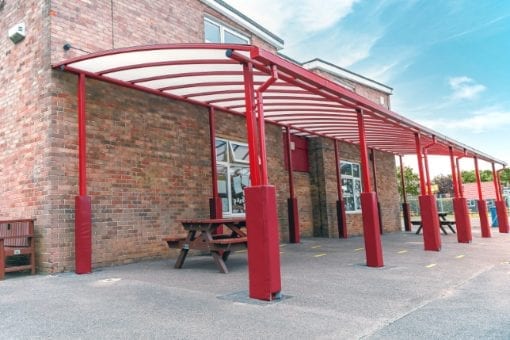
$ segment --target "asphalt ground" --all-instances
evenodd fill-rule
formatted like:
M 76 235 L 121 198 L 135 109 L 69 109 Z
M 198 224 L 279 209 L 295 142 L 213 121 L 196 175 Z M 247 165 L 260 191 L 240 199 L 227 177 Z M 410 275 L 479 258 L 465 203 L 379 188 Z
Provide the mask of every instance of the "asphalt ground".
M 272 302 L 264 302 L 247 298 L 248 285 L 246 252 L 235 253 L 228 259 L 229 274 L 220 274 L 210 256 L 194 256 L 187 259 L 182 269 L 173 269 L 174 260 L 161 260 L 97 269 L 91 274 L 26 275 L 10 274 L 0 284 L 0 339 L 11 339 L 252 339 L 510 339 L 510 234 L 500 234 L 492 227 L 493 238 L 482 239 L 478 228 L 474 228 L 472 244 L 459 244 L 454 234 L 442 236 L 443 247 L 440 252 L 423 251 L 423 236 L 405 232 L 382 235 L 385 266 L 379 269 L 366 267 L 362 238 L 336 239 L 309 238 L 299 244 L 281 244 L 282 300 Z

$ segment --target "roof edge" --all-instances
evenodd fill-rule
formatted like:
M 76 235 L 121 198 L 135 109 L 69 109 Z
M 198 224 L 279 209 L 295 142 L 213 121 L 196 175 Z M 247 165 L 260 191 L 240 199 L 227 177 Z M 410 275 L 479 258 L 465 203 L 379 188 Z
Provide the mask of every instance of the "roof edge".
M 247 29 L 256 35 L 263 40 L 277 48 L 277 50 L 283 49 L 284 45 L 284 41 L 279 37 L 262 26 L 233 7 L 221 0 L 199 0 L 203 3 Z
M 348 79 L 367 86 L 385 93 L 389 95 L 393 95 L 393 88 L 381 83 L 356 73 L 338 66 L 326 61 L 319 58 L 316 58 L 300 64 L 307 69 L 320 69 L 327 72 L 340 77 Z

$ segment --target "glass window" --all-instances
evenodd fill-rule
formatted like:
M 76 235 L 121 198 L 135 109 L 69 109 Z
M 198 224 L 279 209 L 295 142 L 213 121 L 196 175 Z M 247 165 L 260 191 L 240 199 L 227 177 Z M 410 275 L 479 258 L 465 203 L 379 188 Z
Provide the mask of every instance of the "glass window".
M 345 207 L 346 211 L 351 212 L 357 212 L 361 211 L 361 194 L 362 190 L 361 181 L 361 172 L 359 163 L 348 162 L 346 161 L 341 161 L 340 164 L 342 183 L 342 191 L 345 203 Z
M 247 144 L 220 139 L 216 139 L 217 164 L 218 180 L 218 192 L 222 202 L 222 210 L 225 215 L 237 215 L 245 213 L 245 202 L 244 189 L 250 185 L 250 176 L 248 148 Z
M 249 146 L 235 143 L 230 143 L 232 155 L 232 159 L 236 162 L 240 162 L 247 163 L 249 162 L 249 158 L 248 147 Z
M 250 44 L 250 39 L 247 37 L 224 25 L 214 21 L 214 20 L 208 18 L 204 18 L 204 41 L 210 43 Z
M 204 28 L 205 42 L 214 43 L 222 42 L 221 41 L 221 37 L 220 26 L 208 20 L 204 20 Z

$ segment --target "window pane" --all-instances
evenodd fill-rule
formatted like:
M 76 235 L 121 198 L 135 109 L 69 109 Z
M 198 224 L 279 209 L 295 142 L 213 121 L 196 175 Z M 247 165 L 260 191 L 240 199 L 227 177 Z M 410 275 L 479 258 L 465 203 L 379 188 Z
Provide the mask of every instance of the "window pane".
M 351 179 L 346 179 L 342 178 L 342 186 L 343 196 L 345 197 L 352 196 L 353 194 L 353 183 Z
M 204 20 L 204 28 L 205 42 L 215 43 L 219 43 L 221 42 L 220 31 L 220 27 L 212 23 L 207 20 Z
M 225 212 L 229 212 L 229 203 L 228 196 L 227 167 L 220 165 L 217 168 L 218 177 L 217 184 L 219 197 L 221 198 L 222 204 L 222 211 Z
M 354 191 L 355 205 L 355 209 L 357 210 L 361 210 L 361 181 L 359 180 L 354 180 Z
M 228 161 L 227 154 L 227 142 L 225 141 L 216 139 L 215 146 L 216 144 L 216 160 L 219 162 L 226 162 Z
M 351 176 L 352 174 L 352 165 L 351 163 L 341 162 L 341 174 L 343 175 L 347 175 Z
M 248 44 L 250 42 L 245 38 L 243 38 L 230 32 L 226 30 L 224 30 L 224 43 L 244 44 Z
M 359 164 L 355 164 L 353 163 L 352 165 L 353 177 L 360 178 L 360 168 Z
M 247 167 L 232 166 L 230 169 L 231 193 L 232 213 L 245 213 L 245 203 L 244 188 L 249 186 L 249 168 Z
M 352 197 L 345 197 L 345 207 L 346 211 L 352 211 L 356 210 L 355 207 L 354 202 L 354 198 Z
M 235 162 L 240 162 L 245 163 L 249 162 L 249 158 L 248 147 L 249 146 L 232 143 L 230 143 L 232 152 L 233 160 Z

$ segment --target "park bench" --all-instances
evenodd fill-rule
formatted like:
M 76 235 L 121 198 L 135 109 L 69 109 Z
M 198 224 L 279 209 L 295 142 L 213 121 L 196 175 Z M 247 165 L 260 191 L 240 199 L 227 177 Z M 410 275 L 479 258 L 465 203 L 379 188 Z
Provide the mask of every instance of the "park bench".
M 3 280 L 6 272 L 13 272 L 30 270 L 31 274 L 35 274 L 35 260 L 34 237 L 34 220 L 30 219 L 23 219 L 19 220 L 12 220 L 0 221 L 0 280 Z M 8 258 L 14 257 L 18 257 L 21 255 L 29 256 L 29 264 L 20 265 L 16 262 L 13 266 L 8 264 Z

